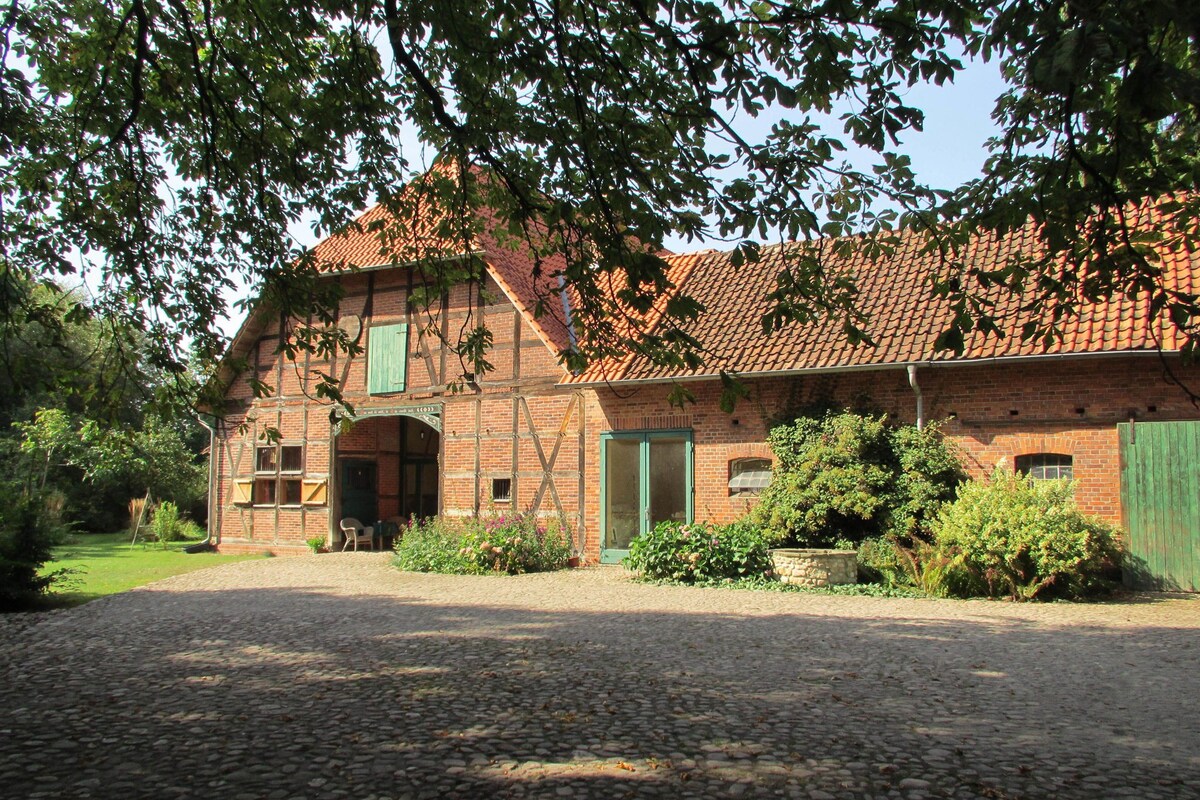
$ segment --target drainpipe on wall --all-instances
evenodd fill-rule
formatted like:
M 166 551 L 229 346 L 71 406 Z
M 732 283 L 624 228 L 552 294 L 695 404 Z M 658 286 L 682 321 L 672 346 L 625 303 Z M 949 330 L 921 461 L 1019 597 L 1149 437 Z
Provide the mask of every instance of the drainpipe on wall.
M 922 392 L 917 380 L 917 366 L 909 364 L 907 368 L 909 382 L 914 392 L 916 400 L 916 423 L 918 430 L 923 430 L 925 422 L 923 400 Z
M 212 549 L 213 527 L 217 523 L 215 511 L 215 500 L 217 493 L 215 485 L 215 477 L 217 461 L 216 442 L 216 429 L 205 420 L 203 415 L 197 415 L 197 420 L 210 434 L 208 480 L 206 536 L 202 541 L 185 547 L 184 551 L 190 554 Z

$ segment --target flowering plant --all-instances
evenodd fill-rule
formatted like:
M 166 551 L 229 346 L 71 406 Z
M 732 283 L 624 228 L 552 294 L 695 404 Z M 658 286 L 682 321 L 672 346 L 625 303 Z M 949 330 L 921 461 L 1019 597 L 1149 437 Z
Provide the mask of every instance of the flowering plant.
M 633 539 L 625 564 L 646 578 L 671 580 L 686 583 L 702 583 L 737 579 L 770 577 L 771 564 L 765 541 L 757 530 L 743 523 L 722 526 L 709 523 L 682 524 L 674 522 L 663 522 L 646 534 Z
M 570 555 L 569 538 L 556 520 L 541 520 L 532 514 L 508 513 L 485 519 L 481 525 L 464 535 L 461 555 L 482 569 L 513 574 L 560 569 L 565 566 Z

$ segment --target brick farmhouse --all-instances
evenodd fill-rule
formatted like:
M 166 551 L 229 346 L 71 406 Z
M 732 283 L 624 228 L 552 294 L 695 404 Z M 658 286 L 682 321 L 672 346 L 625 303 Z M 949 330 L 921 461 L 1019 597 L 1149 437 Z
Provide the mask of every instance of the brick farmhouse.
M 668 257 L 671 279 L 707 309 L 688 331 L 706 346 L 704 367 L 693 371 L 666 370 L 634 355 L 595 363 L 582 375 L 566 371 L 559 356 L 572 348 L 571 293 L 548 268 L 535 278 L 531 257 L 483 233 L 461 258 L 475 276 L 431 301 L 401 242 L 382 247 L 372 225 L 389 214 L 381 206 L 367 212 L 352 231 L 320 242 L 313 255 L 344 291 L 337 323 L 364 347 L 360 356 L 293 360 L 280 353 L 293 322 L 262 307 L 249 317 L 230 348 L 246 368 L 226 373 L 226 412 L 216 425 L 211 467 L 210 526 L 213 542 L 223 551 L 303 552 L 305 540 L 316 536 L 341 547 L 340 519 L 353 516 L 368 524 L 418 515 L 473 515 L 511 509 L 558 516 L 571 527 L 577 552 L 588 562 L 622 558 L 632 536 L 663 519 L 729 521 L 744 513 L 771 469 L 766 434 L 773 419 L 815 401 L 866 402 L 900 422 L 939 421 L 975 476 L 1002 465 L 1038 476 L 1073 475 L 1082 508 L 1127 526 L 1134 552 L 1158 585 L 1200 590 L 1200 412 L 1180 385 L 1200 388 L 1200 368 L 1181 363 L 1181 335 L 1167 323 L 1151 322 L 1146 300 L 1121 297 L 1082 305 L 1050 345 L 1021 340 L 1021 297 L 997 294 L 996 318 L 1005 336 L 969 334 L 961 355 L 932 346 L 953 315 L 949 302 L 932 296 L 929 281 L 938 264 L 914 239 L 904 239 L 893 255 L 873 261 L 856 255 L 841 267 L 856 278 L 874 347 L 848 344 L 837 319 L 793 326 L 765 335 L 760 322 L 786 256 L 785 245 L 766 249 L 760 262 L 736 266 L 728 253 L 709 251 Z M 491 372 L 473 377 L 444 343 L 483 321 L 492 332 Z M 336 376 L 356 418 L 349 430 L 330 424 L 330 404 L 312 397 L 315 369 Z M 1170 251 L 1161 263 L 1168 286 L 1200 292 L 1200 255 Z M 968 260 L 985 268 L 1032 242 L 1027 230 L 1000 240 L 981 237 L 972 244 Z M 719 409 L 721 370 L 737 374 L 751 392 L 730 414 Z M 666 402 L 674 384 L 684 383 L 696 399 L 681 409 Z M 254 396 L 252 378 L 272 388 L 267 396 Z M 263 438 L 269 428 L 281 433 L 278 442 Z

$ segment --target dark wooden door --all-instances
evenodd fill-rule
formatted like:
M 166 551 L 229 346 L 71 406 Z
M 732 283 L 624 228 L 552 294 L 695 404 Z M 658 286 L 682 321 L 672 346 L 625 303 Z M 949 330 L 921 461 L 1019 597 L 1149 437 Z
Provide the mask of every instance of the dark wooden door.
M 375 461 L 355 459 L 344 459 L 341 463 L 341 518 L 354 517 L 367 526 L 374 525 L 377 517 L 377 470 Z

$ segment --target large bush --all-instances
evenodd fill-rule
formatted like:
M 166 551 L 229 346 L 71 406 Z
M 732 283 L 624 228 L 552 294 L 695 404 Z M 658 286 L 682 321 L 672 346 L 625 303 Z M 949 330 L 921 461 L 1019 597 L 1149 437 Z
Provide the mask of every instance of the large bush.
M 565 567 L 570 556 L 569 534 L 556 521 L 546 522 L 528 514 L 508 514 L 492 518 L 455 520 L 442 518 L 414 521 L 395 546 L 397 567 L 411 571 L 474 574 L 492 571 L 513 574 L 561 569 Z
M 936 547 L 934 569 L 940 579 L 928 582 L 942 594 L 1004 596 L 1020 599 L 1051 597 L 1079 598 L 1108 587 L 1104 574 L 1117 564 L 1120 555 L 1116 530 L 1108 523 L 1080 512 L 1074 501 L 1072 482 L 1064 480 L 1034 481 L 999 467 L 988 482 L 974 481 L 962 487 L 956 501 L 945 508 L 934 524 Z
M 771 564 L 765 540 L 753 527 L 742 523 L 723 526 L 706 523 L 683 524 L 664 521 L 646 534 L 633 539 L 625 565 L 647 578 L 675 581 L 685 583 L 700 583 L 730 579 L 761 578 L 770 574 Z
M 933 424 L 920 431 L 914 426 L 890 426 L 885 415 L 862 414 L 844 411 L 827 413 L 819 417 L 804 417 L 772 429 L 767 439 L 776 458 L 775 474 L 749 519 L 764 530 L 772 543 L 811 547 L 855 545 L 871 537 L 894 536 L 906 541 L 923 534 L 942 503 L 952 498 L 964 475 L 955 452 Z

